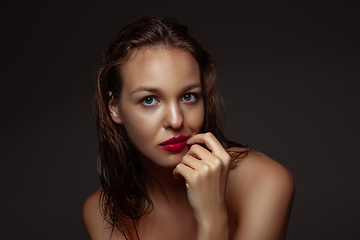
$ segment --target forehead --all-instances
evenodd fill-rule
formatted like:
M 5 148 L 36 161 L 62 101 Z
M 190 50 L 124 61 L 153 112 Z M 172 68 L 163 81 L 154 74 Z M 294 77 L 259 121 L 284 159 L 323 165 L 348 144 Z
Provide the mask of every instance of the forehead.
M 191 54 L 183 50 L 177 49 L 167 49 L 162 48 L 158 49 L 142 49 L 136 52 L 127 63 L 124 64 L 122 71 L 123 88 L 135 88 L 141 85 L 162 85 L 162 86 L 174 84 L 175 85 L 180 85 L 190 83 L 200 83 L 200 72 L 198 64 Z

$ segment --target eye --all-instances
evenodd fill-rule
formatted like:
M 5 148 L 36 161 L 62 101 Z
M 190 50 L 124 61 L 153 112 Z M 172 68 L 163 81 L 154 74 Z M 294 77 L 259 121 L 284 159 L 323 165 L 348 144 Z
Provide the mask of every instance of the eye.
M 142 99 L 141 100 L 140 102 L 145 106 L 152 106 L 158 103 L 158 100 L 154 97 L 152 96 L 148 96 Z
M 182 101 L 189 102 L 195 102 L 197 99 L 197 94 L 193 93 L 187 93 L 183 95 L 181 99 Z

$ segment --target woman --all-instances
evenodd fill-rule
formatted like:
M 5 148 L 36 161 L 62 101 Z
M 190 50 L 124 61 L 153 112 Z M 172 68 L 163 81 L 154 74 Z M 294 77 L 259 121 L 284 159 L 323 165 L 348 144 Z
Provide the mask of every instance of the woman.
M 85 227 L 91 239 L 212 239 L 285 239 L 287 226 L 294 190 L 294 183 L 291 175 L 283 166 L 266 156 L 229 141 L 223 135 L 217 123 L 217 104 L 219 97 L 215 89 L 216 68 L 209 54 L 189 35 L 185 26 L 173 20 L 154 17 L 140 19 L 125 27 L 117 36 L 107 51 L 98 78 L 95 101 L 99 146 L 98 170 L 102 187 L 85 201 L 83 208 L 83 219 Z

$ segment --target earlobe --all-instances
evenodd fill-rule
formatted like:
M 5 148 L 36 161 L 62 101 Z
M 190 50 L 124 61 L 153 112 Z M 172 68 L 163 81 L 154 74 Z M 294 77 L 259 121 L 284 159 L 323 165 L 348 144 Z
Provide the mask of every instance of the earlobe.
M 109 102 L 108 106 L 111 117 L 114 122 L 120 124 L 122 123 L 122 121 L 119 113 L 119 109 L 117 104 L 115 100 L 114 99 L 113 97 Z

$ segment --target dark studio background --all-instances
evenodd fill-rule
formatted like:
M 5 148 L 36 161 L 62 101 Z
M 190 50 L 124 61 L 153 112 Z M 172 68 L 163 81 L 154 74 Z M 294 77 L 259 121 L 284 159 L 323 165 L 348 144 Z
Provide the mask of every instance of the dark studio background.
M 359 177 L 360 89 L 360 4 L 359 0 L 337 1 L 175 1 L 64 1 L 4 1 L 0 2 L 1 28 L 1 200 L 0 239 L 87 239 L 81 220 L 81 208 L 85 198 L 100 187 L 96 171 L 97 142 L 92 113 L 92 99 L 95 74 L 103 53 L 120 27 L 144 15 L 156 15 L 177 16 L 190 27 L 193 33 L 212 54 L 218 65 L 220 90 L 227 104 L 226 131 L 229 137 L 271 156 L 293 172 L 297 188 L 288 233 L 288 239 L 360 239 L 359 226 Z

